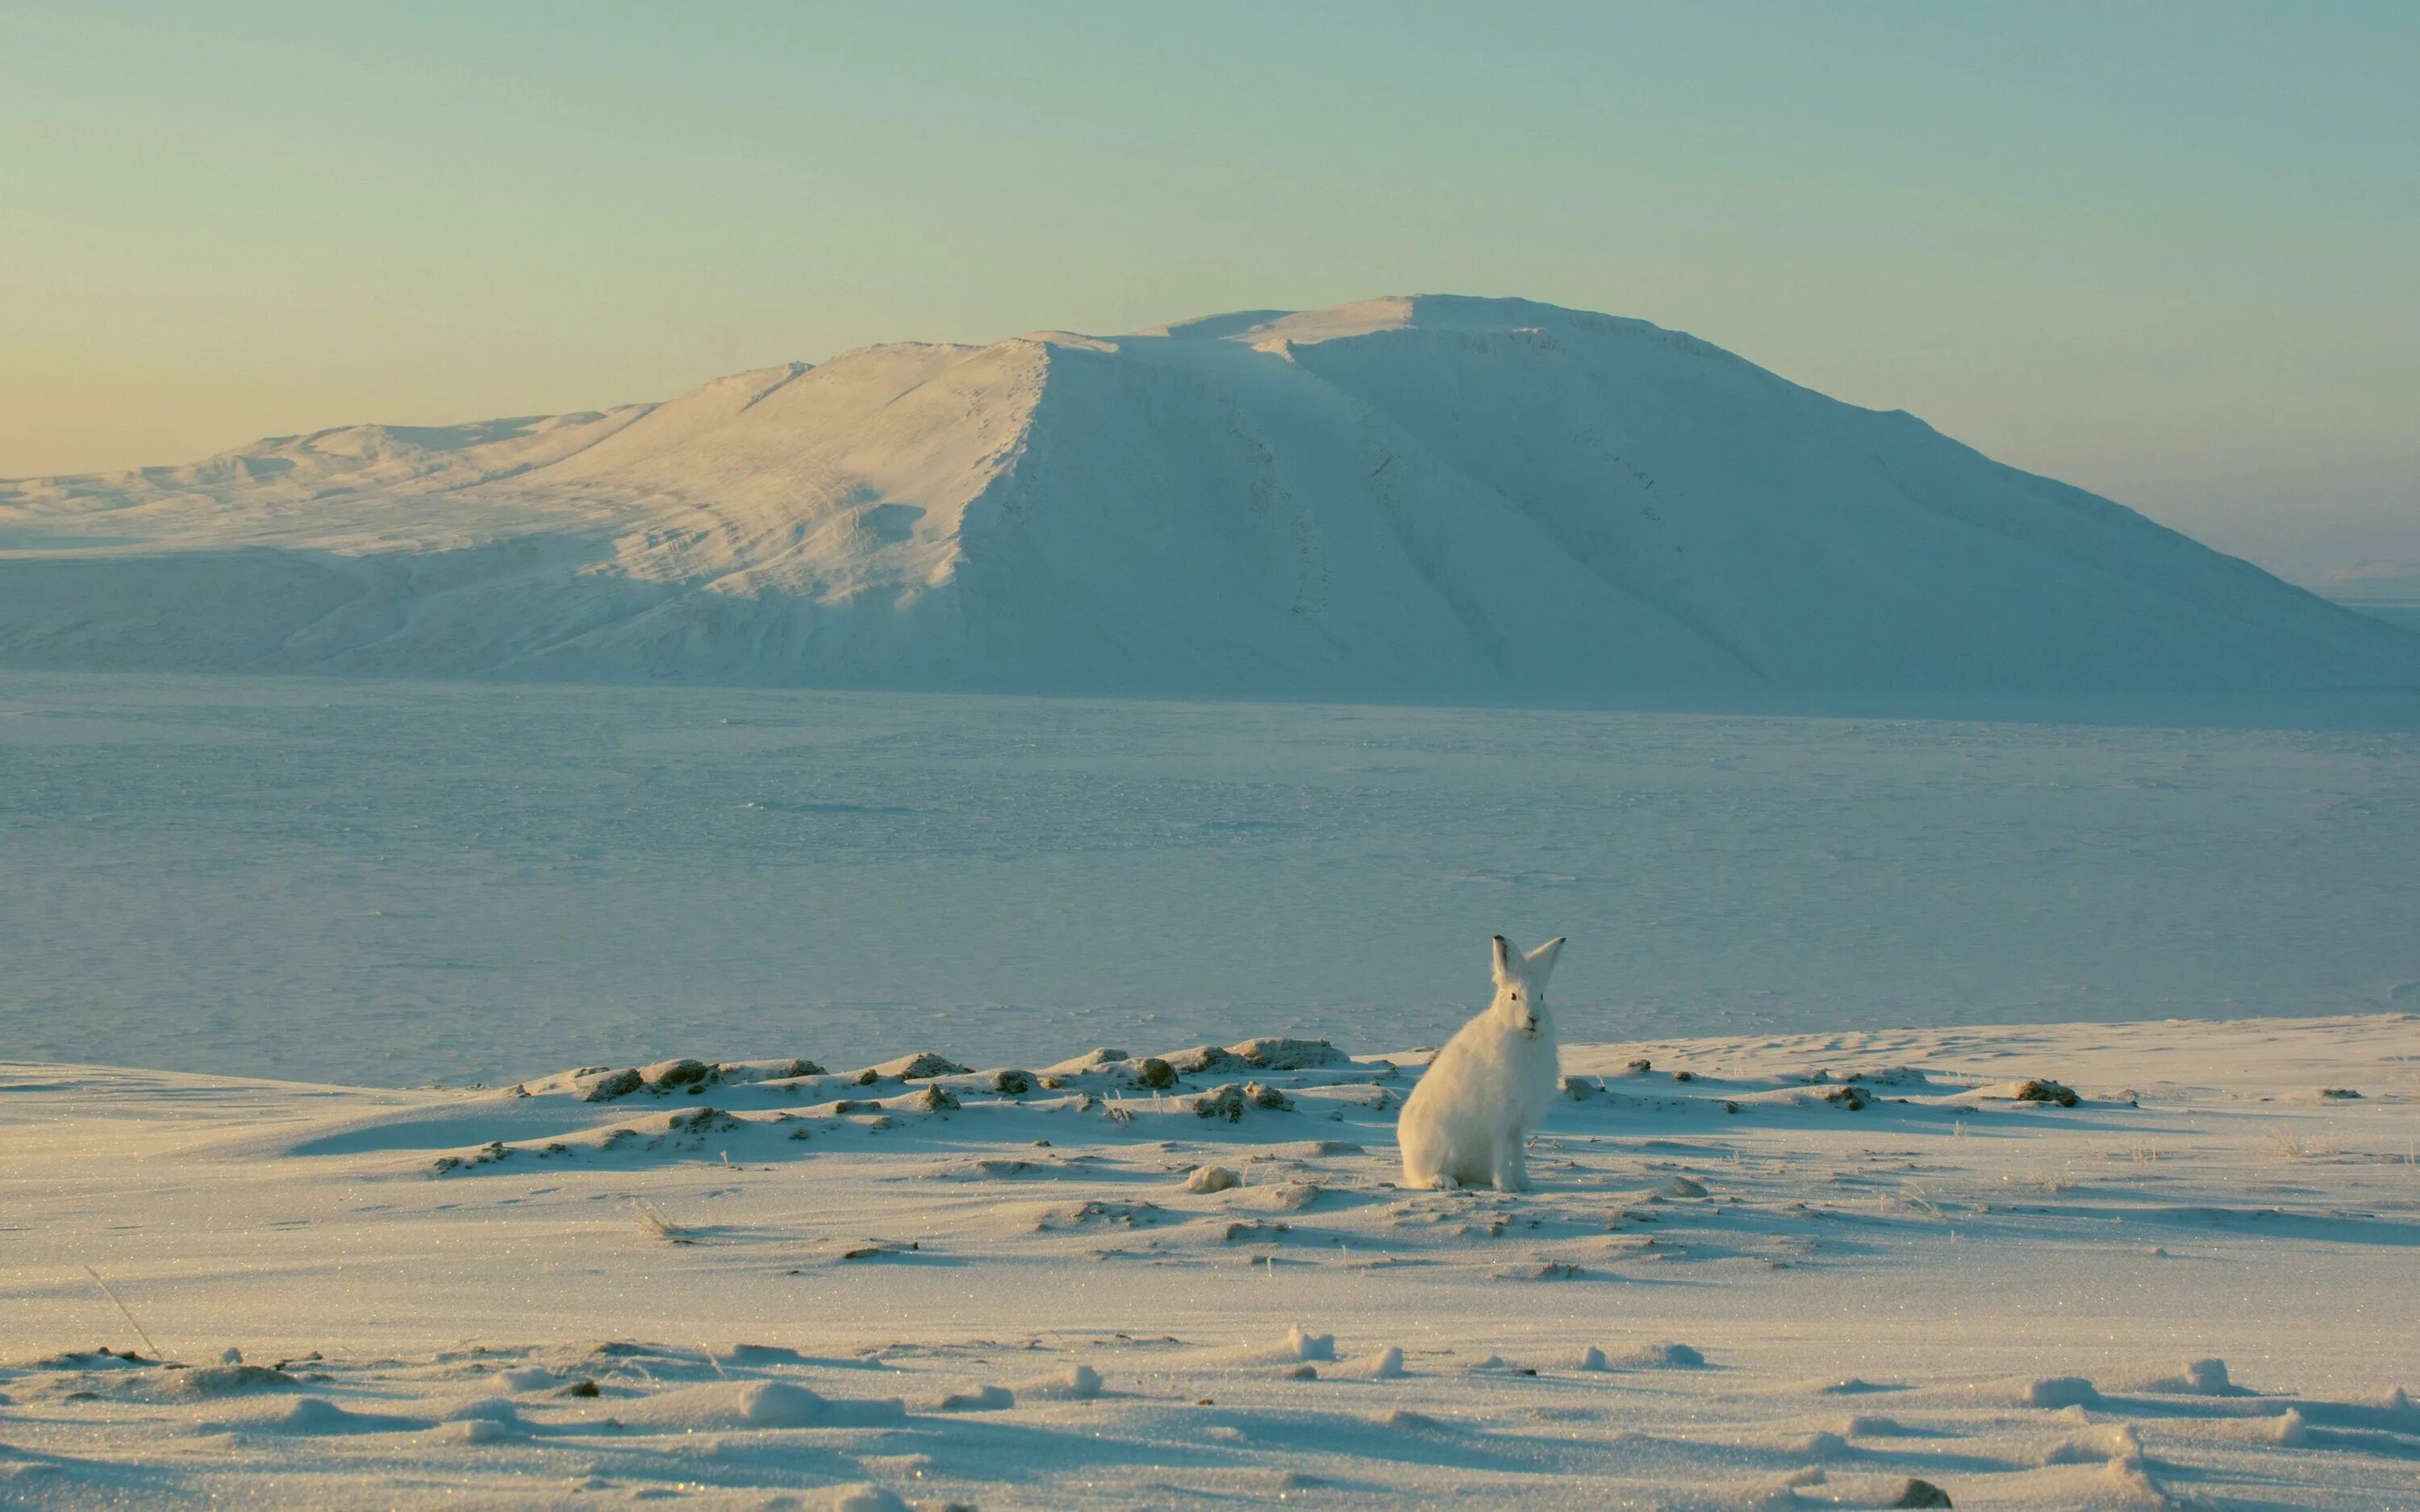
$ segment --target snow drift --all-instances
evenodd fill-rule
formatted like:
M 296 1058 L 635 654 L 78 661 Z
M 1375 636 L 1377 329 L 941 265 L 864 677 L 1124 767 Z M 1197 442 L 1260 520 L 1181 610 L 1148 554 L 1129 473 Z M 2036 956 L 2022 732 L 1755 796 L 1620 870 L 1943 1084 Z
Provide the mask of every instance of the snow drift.
M 1837 403 L 1696 339 L 1645 323 L 1518 301 L 1422 296 L 1301 314 L 1243 313 L 1110 339 L 1046 332 L 981 347 L 893 345 L 727 378 L 661 405 L 438 428 L 361 426 L 270 440 L 188 467 L 0 484 L 0 665 L 24 668 L 243 670 L 873 687 L 1464 702 L 1793 707 L 2020 698 L 2267 693 L 2420 687 L 2420 637 L 2341 609 L 2093 495 L 1997 464 L 1909 417 Z

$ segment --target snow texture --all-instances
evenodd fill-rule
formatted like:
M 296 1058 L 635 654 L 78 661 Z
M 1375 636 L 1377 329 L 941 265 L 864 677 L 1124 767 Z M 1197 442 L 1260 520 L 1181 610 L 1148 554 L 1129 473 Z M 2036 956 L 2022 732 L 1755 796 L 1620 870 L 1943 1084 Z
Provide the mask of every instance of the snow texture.
M 1590 1101 L 1550 1100 L 1524 1195 L 1404 1189 L 1384 1091 L 1417 1084 L 1419 1056 L 1400 1052 L 1259 1072 L 1293 1107 L 1208 1122 L 1185 1107 L 1204 1078 L 1138 1096 L 1105 1059 L 1056 1089 L 1001 1092 L 980 1071 L 936 1076 L 954 1105 L 913 1106 L 914 1088 L 693 1045 L 685 1059 L 719 1073 L 591 1103 L 585 1065 L 494 1091 L 373 1090 L 78 1066 L 0 1064 L 0 1141 L 9 1152 L 0 1270 L 0 1503 L 11 1506 L 616 1505 L 668 1498 L 703 1507 L 1541 1506 L 2389 1507 L 2420 1502 L 2420 1409 L 2413 1408 L 2420 1021 L 2373 1016 L 1946 1030 L 1567 1045 L 1562 1069 L 1606 1085 Z M 2024 1078 L 2075 1088 L 2073 1107 L 1993 1095 Z M 1240 1175 L 1233 1187 L 1190 1191 L 1185 1176 L 1214 1162 Z M 1316 1205 L 1272 1214 L 1261 1194 L 1309 1185 Z M 1854 1109 L 1822 1093 L 1869 1080 L 1876 1095 Z M 2314 1100 L 2312 1085 L 2359 1085 L 2358 1103 Z M 1066 1047 L 1034 1042 L 1019 1059 L 1059 1064 Z M 674 1122 L 710 1095 L 720 1120 Z

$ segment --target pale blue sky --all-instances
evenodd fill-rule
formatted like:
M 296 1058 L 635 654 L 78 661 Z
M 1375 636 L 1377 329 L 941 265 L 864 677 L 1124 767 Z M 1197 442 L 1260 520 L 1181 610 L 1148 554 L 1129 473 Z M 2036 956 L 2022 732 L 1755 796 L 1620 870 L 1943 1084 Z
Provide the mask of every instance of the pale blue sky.
M 1512 293 L 1680 326 L 1852 402 L 1906 409 L 2008 460 L 2085 484 L 2236 548 L 2348 556 L 2420 530 L 2420 5 L 1946 5 L 745 4 L 10 4 L 0 8 L 0 475 L 186 460 L 260 435 L 370 419 L 427 423 L 662 397 L 726 370 L 901 338 L 984 341 L 1042 326 L 1110 332 L 1232 308 L 1317 305 L 1396 291 Z

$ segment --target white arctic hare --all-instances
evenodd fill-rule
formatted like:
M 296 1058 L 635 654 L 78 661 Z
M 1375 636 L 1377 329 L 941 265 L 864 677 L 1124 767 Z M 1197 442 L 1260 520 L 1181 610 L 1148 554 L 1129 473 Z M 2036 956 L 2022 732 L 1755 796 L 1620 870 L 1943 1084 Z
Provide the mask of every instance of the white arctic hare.
M 1524 1137 L 1548 1108 L 1559 1086 L 1558 1047 L 1543 993 L 1564 940 L 1560 936 L 1524 955 L 1500 934 L 1493 939 L 1495 995 L 1490 1006 L 1457 1031 L 1421 1077 L 1399 1117 L 1399 1139 L 1407 1184 L 1417 1188 L 1491 1185 L 1501 1192 L 1528 1191 Z

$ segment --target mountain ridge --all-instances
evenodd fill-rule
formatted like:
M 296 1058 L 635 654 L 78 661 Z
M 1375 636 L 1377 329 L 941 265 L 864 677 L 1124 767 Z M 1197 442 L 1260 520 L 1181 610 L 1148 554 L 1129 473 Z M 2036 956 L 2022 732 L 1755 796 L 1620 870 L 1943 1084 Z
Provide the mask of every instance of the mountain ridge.
M 0 666 L 296 671 L 1001 691 L 1755 707 L 2420 688 L 2420 637 L 2350 614 L 2097 496 L 1999 464 L 1906 413 L 1847 406 L 1693 336 L 1641 321 L 1510 299 L 1425 295 L 1298 312 L 1236 311 L 1109 338 L 1041 331 L 983 346 L 903 342 L 728 375 L 663 402 L 442 426 L 346 426 L 263 441 L 184 467 L 0 483 Z

